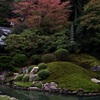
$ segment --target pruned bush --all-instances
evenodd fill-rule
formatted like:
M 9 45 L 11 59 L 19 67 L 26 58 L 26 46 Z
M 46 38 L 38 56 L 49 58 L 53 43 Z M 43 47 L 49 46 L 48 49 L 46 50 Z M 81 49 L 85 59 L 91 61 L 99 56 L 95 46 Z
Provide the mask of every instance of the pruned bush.
M 38 74 L 39 80 L 41 80 L 46 79 L 50 74 L 51 73 L 47 70 L 41 70 L 41 72 L 40 70 Z
M 15 81 L 22 81 L 23 77 L 23 74 L 19 74 L 15 79 Z
M 19 72 L 19 69 L 16 67 L 12 67 L 9 69 L 13 72 Z
M 26 64 L 27 60 L 27 59 L 26 55 L 22 54 L 16 54 L 13 58 L 14 63 L 15 61 L 16 66 L 21 67 L 25 66 L 27 63 Z
M 27 74 L 23 77 L 22 81 L 24 82 L 28 82 L 29 80 L 29 74 Z
M 44 54 L 42 57 L 42 61 L 46 63 L 52 62 L 56 61 L 56 56 L 54 54 L 48 53 L 49 54 Z
M 44 63 L 40 63 L 39 65 L 38 63 L 39 70 L 41 70 L 47 68 L 47 65 Z
M 68 54 L 69 54 L 68 50 L 64 49 L 59 49 L 54 52 L 54 53 L 58 61 L 66 61 L 67 59 Z
M 11 68 L 14 64 L 14 62 L 13 62 L 11 57 L 7 56 L 0 56 L 0 62 L 1 70 L 3 70 L 7 69 L 5 70 L 10 69 L 10 66 Z
M 32 65 L 28 67 L 28 72 L 32 72 L 31 71 L 34 67 L 34 65 Z
M 30 64 L 39 64 L 41 61 L 41 57 L 38 55 L 32 55 L 30 58 Z

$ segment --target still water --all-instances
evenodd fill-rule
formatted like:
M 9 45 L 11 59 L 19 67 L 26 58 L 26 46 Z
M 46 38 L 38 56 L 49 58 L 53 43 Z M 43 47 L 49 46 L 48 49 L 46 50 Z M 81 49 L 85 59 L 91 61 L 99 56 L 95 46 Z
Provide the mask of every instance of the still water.
M 2 85 L 0 85 L 0 91 L 5 94 L 9 96 L 17 98 L 19 100 L 100 100 L 100 96 L 89 97 L 85 97 L 71 96 L 66 95 L 65 97 L 65 95 L 55 94 L 46 93 L 33 91 L 18 90 L 15 90 L 6 86 Z

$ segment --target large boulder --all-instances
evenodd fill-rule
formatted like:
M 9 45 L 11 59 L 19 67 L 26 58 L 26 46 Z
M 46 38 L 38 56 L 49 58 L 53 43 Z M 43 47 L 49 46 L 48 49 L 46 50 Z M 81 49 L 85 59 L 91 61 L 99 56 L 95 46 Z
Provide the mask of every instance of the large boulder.
M 56 90 L 58 86 L 55 82 L 50 82 L 52 83 L 46 83 L 43 85 L 43 89 L 47 91 L 54 90 Z
M 36 80 L 38 76 L 36 73 L 40 70 L 39 69 L 38 67 L 34 67 L 31 71 L 29 77 L 29 81 L 31 81 L 31 82 Z

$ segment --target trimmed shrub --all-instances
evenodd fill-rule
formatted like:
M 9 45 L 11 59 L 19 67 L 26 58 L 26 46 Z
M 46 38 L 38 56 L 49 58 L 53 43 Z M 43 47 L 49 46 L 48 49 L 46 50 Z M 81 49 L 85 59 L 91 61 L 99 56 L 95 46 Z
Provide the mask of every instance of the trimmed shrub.
M 47 65 L 44 63 L 40 63 L 39 65 L 38 63 L 39 70 L 41 70 L 47 68 Z
M 3 70 L 7 69 L 5 70 L 10 69 L 10 66 L 11 68 L 14 64 L 14 62 L 13 62 L 11 57 L 7 56 L 0 56 L 0 62 L 1 70 Z
M 41 70 L 40 72 L 39 70 L 38 76 L 40 80 L 46 79 L 50 74 L 51 73 L 47 70 Z
M 22 81 L 24 82 L 28 82 L 29 80 L 29 74 L 27 74 L 23 77 Z
M 22 81 L 23 77 L 23 74 L 19 74 L 15 79 L 15 81 Z
M 34 67 L 34 65 L 32 65 L 28 67 L 28 72 L 32 72 L 31 71 Z
M 32 55 L 30 58 L 30 64 L 39 64 L 41 61 L 41 57 L 38 55 Z
M 13 72 L 19 72 L 19 69 L 16 67 L 12 67 L 9 69 Z
M 52 62 L 56 61 L 56 56 L 53 54 L 49 53 L 42 56 L 42 61 L 46 63 Z
M 26 64 L 27 60 L 27 59 L 26 55 L 22 54 L 16 54 L 13 58 L 14 63 L 15 61 L 16 66 L 21 67 L 25 66 L 27 63 Z
M 55 54 L 55 55 L 58 61 L 66 61 L 68 58 L 67 57 L 69 53 L 68 50 L 64 49 L 59 49 L 53 53 Z

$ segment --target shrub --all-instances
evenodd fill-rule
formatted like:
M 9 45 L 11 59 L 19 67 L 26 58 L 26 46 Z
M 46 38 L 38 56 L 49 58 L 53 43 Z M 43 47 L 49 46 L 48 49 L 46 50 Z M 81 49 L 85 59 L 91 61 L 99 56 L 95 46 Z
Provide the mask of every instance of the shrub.
M 34 67 L 34 65 L 32 65 L 28 67 L 28 72 L 32 72 L 31 71 Z
M 30 64 L 39 64 L 41 61 L 41 59 L 39 55 L 32 55 L 30 58 Z
M 14 62 L 13 62 L 11 57 L 7 56 L 0 56 L 0 62 L 1 70 L 3 70 L 8 69 L 14 65 Z
M 53 53 L 55 54 L 58 61 L 66 61 L 67 59 L 67 57 L 69 53 L 66 49 L 59 49 Z
M 9 76 L 13 76 L 15 74 L 12 72 L 8 72 L 6 75 L 6 77 Z
M 12 67 L 9 69 L 13 72 L 19 72 L 19 69 L 16 67 Z
M 29 80 L 29 75 L 27 74 L 23 77 L 22 81 L 24 82 L 28 82 Z
M 56 56 L 53 54 L 49 53 L 42 56 L 42 61 L 46 63 L 52 62 L 56 61 Z
M 11 53 L 10 51 L 10 56 L 13 57 L 18 53 L 13 51 Z
M 41 70 L 47 68 L 47 65 L 44 63 L 40 63 L 39 65 L 38 63 L 39 70 Z
M 15 81 L 22 81 L 23 75 L 24 74 L 19 74 L 15 79 Z
M 41 70 L 40 72 L 39 70 L 38 76 L 40 79 L 41 80 L 46 79 L 50 74 L 51 73 L 47 70 Z
M 16 66 L 20 67 L 21 65 L 22 67 L 26 65 L 27 59 L 27 57 L 23 54 L 16 54 L 13 58 L 14 63 L 15 61 Z

